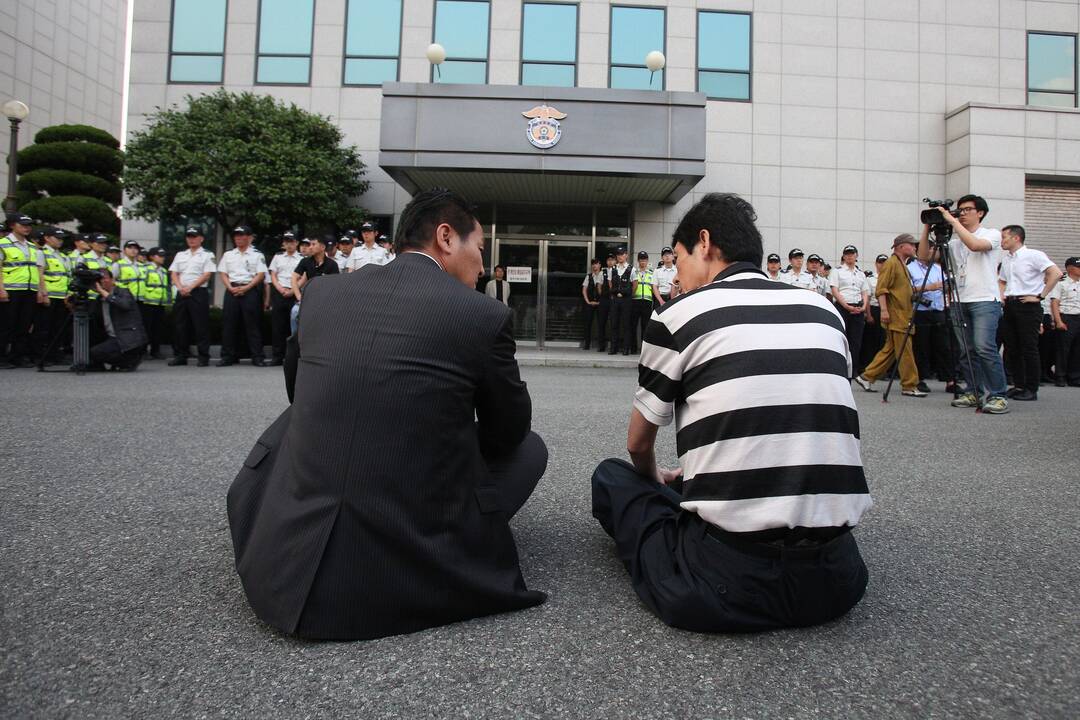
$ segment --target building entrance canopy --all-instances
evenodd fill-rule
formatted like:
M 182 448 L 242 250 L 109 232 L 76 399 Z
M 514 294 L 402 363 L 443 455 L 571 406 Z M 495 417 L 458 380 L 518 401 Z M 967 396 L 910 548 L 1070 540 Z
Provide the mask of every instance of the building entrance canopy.
M 706 135 L 705 96 L 701 93 L 572 88 L 406 83 L 385 83 L 383 89 L 379 165 L 410 193 L 438 186 L 455 189 L 474 202 L 503 201 L 555 203 L 629 203 L 635 201 L 676 202 L 704 177 Z

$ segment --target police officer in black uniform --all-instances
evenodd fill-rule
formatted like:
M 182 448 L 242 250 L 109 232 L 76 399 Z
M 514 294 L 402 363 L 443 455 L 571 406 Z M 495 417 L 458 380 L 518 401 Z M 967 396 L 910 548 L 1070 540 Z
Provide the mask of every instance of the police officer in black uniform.
M 602 299 L 606 298 L 607 275 L 601 267 L 601 261 L 597 258 L 592 258 L 590 265 L 590 271 L 583 280 L 582 292 L 584 304 L 583 309 L 583 337 L 580 347 L 584 350 L 590 349 L 593 323 L 600 311 Z M 598 338 L 599 346 L 602 350 L 605 345 L 605 335 L 604 322 L 606 318 L 606 309 L 603 318 L 598 324 Z
M 616 252 L 616 263 L 609 273 L 609 280 L 611 292 L 611 330 L 612 340 L 609 354 L 614 355 L 621 350 L 624 355 L 629 355 L 634 345 L 631 323 L 632 283 L 631 277 L 634 270 L 627 261 L 627 248 L 619 247 Z

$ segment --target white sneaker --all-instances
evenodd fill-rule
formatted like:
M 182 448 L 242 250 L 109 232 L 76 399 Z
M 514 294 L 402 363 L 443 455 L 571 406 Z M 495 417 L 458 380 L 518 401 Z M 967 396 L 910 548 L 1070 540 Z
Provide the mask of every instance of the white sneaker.
M 907 396 L 923 398 L 921 397 L 927 397 L 929 394 L 916 388 L 911 389 L 906 389 L 902 390 L 902 395 Z
M 854 378 L 855 383 L 859 385 L 864 391 L 869 392 L 877 392 L 877 390 L 873 387 L 874 383 L 865 379 L 862 375 L 859 375 Z

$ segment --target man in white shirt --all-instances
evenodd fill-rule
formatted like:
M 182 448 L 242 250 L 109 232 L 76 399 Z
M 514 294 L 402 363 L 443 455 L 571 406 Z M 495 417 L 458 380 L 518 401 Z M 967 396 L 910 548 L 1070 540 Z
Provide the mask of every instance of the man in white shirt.
M 815 276 L 804 269 L 804 253 L 800 248 L 795 248 L 790 251 L 788 256 L 791 269 L 787 272 L 782 274 L 782 278 L 785 283 L 793 286 L 816 292 L 816 283 Z
M 290 334 L 290 320 L 292 307 L 296 301 L 295 294 L 292 287 L 292 274 L 302 257 L 297 250 L 298 244 L 295 234 L 289 230 L 282 235 L 283 251 L 273 257 L 269 266 L 271 282 L 271 317 L 273 354 L 269 365 L 278 366 L 283 364 L 287 339 Z
M 346 264 L 350 255 L 354 248 L 355 240 L 354 231 L 349 230 L 338 239 L 333 258 L 338 265 L 340 272 L 346 272 Z
M 222 349 L 218 367 L 230 366 L 238 362 L 235 345 L 237 333 L 242 325 L 245 332 L 253 366 L 265 367 L 261 329 L 261 317 L 262 307 L 260 286 L 264 280 L 267 269 L 263 255 L 252 246 L 253 234 L 249 226 L 240 225 L 231 231 L 235 248 L 224 253 L 219 266 L 219 274 L 226 291 L 223 308 Z
M 1060 387 L 1069 386 L 1080 387 L 1080 257 L 1069 257 L 1065 263 L 1066 275 L 1057 285 L 1051 301 L 1051 312 L 1056 332 L 1055 385 Z
M 202 247 L 204 239 L 203 231 L 195 226 L 186 229 L 185 238 L 188 249 L 177 253 L 169 267 L 170 279 L 175 291 L 175 302 L 173 308 L 174 327 L 173 346 L 174 357 L 168 362 L 170 366 L 186 365 L 193 333 L 198 355 L 197 366 L 208 367 L 210 354 L 209 327 L 209 293 L 207 284 L 217 268 L 213 254 Z
M 674 264 L 674 254 L 671 247 L 664 247 L 661 252 L 661 265 L 654 272 L 654 284 L 656 289 L 657 303 L 662 306 L 673 297 L 678 295 L 677 269 Z
M 957 335 L 963 333 L 963 340 L 970 350 L 972 368 L 965 362 L 960 362 L 967 388 L 951 402 L 956 407 L 982 407 L 983 411 L 994 415 L 1008 412 L 1006 379 L 1002 359 L 997 346 L 997 331 L 1001 316 L 1000 291 L 997 281 L 997 268 L 1001 253 L 1001 233 L 997 229 L 981 227 L 989 209 L 984 198 L 971 194 L 961 197 L 957 203 L 957 217 L 947 211 L 939 212 L 943 222 L 952 226 L 953 236 L 948 245 L 959 298 L 959 308 L 951 308 L 963 318 L 952 318 Z M 923 223 L 917 256 L 924 260 L 931 258 L 932 249 L 929 240 L 930 225 Z
M 391 259 L 385 249 L 376 244 L 376 233 L 373 223 L 365 222 L 361 228 L 362 242 L 353 249 L 346 264 L 346 272 L 353 272 L 367 264 L 386 265 Z
M 865 274 L 856 265 L 858 252 L 854 245 L 844 246 L 841 266 L 833 269 L 830 275 L 829 282 L 832 295 L 843 317 L 850 355 L 852 362 L 852 378 L 861 372 L 859 361 L 866 319 L 869 314 L 869 288 Z
M 1039 331 L 1042 320 L 1042 301 L 1051 293 L 1061 277 L 1061 270 L 1041 251 L 1029 248 L 1025 244 L 1025 231 L 1021 225 L 1009 225 L 1002 229 L 1002 249 L 1006 251 L 1002 258 L 999 279 L 1000 289 L 1005 301 L 1002 327 L 1006 356 L 1009 360 L 1014 386 L 1006 395 L 1015 400 L 1036 401 L 1041 375 L 1041 366 L 1038 348 Z
M 784 282 L 783 275 L 780 269 L 781 257 L 775 253 L 770 253 L 767 258 L 767 263 L 766 274 L 769 279 L 778 282 Z

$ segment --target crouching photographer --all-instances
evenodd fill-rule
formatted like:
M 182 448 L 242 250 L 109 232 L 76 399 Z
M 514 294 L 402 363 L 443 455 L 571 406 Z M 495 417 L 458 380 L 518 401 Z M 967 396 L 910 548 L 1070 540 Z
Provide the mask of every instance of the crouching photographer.
M 131 292 L 116 285 L 110 270 L 100 269 L 100 277 L 93 287 L 100 297 L 98 302 L 91 304 L 92 337 L 104 339 L 90 347 L 90 358 L 92 365 L 108 364 L 112 369 L 129 372 L 136 370 L 148 341 L 136 301 Z

